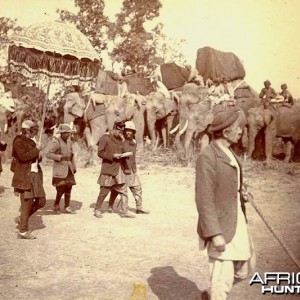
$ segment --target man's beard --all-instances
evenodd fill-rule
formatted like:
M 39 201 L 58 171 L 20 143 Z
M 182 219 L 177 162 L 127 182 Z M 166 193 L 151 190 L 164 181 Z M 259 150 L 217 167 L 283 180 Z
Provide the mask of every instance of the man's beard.
M 126 140 L 132 141 L 133 139 L 133 135 L 131 134 L 127 135 L 126 133 L 124 136 Z

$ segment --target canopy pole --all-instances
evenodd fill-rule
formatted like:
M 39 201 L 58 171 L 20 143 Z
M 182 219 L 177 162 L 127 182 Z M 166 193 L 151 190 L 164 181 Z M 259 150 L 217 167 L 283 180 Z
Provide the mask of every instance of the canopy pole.
M 45 120 L 47 107 L 47 103 L 49 98 L 49 93 L 50 89 L 51 81 L 49 81 L 47 88 L 46 98 L 44 102 L 42 114 L 41 125 L 39 135 L 38 143 L 41 144 L 42 137 L 43 133 L 43 129 Z

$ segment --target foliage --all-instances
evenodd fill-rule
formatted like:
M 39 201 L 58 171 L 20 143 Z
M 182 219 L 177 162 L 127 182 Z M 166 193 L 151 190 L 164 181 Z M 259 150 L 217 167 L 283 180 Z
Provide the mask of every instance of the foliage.
M 169 63 L 173 62 L 177 64 L 182 66 L 186 65 L 186 60 L 184 56 L 181 51 L 181 49 L 183 45 L 187 41 L 184 39 L 173 39 L 168 37 L 164 34 L 162 30 L 161 30 L 159 34 L 155 34 L 154 37 L 154 45 L 156 49 L 156 57 L 154 62 L 160 65 L 160 64 L 168 62 Z
M 61 21 L 67 21 L 75 25 L 81 32 L 87 36 L 99 54 L 104 51 L 108 51 L 109 44 L 113 44 L 111 57 L 120 57 L 125 64 L 136 70 L 140 66 L 145 66 L 148 70 L 152 68 L 153 64 L 161 64 L 167 62 L 176 62 L 180 64 L 184 63 L 184 59 L 182 54 L 178 50 L 184 41 L 182 40 L 173 40 L 169 39 L 162 32 L 163 25 L 159 22 L 153 29 L 148 30 L 154 19 L 159 16 L 159 11 L 162 6 L 160 0 L 153 0 L 149 1 L 141 0 L 123 0 L 121 11 L 116 15 L 117 19 L 114 23 L 110 22 L 107 16 L 104 16 L 105 0 L 74 0 L 75 7 L 78 8 L 78 12 L 74 13 L 66 10 L 58 10 Z
M 156 55 L 155 43 L 153 43 L 153 39 L 156 34 L 160 34 L 161 27 L 157 26 L 150 32 L 146 31 L 145 27 L 145 23 L 159 16 L 159 10 L 162 6 L 159 0 L 153 0 L 149 1 L 141 0 L 124 0 L 121 12 L 117 15 L 117 19 L 115 24 L 110 31 L 110 38 L 115 41 L 115 47 L 112 52 L 112 56 L 119 56 L 123 59 L 124 63 L 134 69 L 137 69 L 140 65 L 150 66 Z
M 12 20 L 11 18 L 4 17 L 0 17 L 0 49 L 2 49 L 6 47 L 9 42 L 10 36 L 11 34 L 21 30 L 21 28 L 20 26 L 16 26 L 16 20 Z
M 107 41 L 106 32 L 110 25 L 109 19 L 104 14 L 104 6 L 105 8 L 104 0 L 75 0 L 75 5 L 79 10 L 77 14 L 71 12 L 66 10 L 57 10 L 60 16 L 60 20 L 69 22 L 73 24 L 86 36 L 87 36 L 91 43 L 99 54 L 104 50 L 107 49 Z
M 9 76 L 8 79 L 8 83 L 5 83 L 5 89 L 12 92 L 12 97 L 19 103 L 18 107 L 21 108 L 24 113 L 24 118 L 29 117 L 32 119 L 37 121 L 41 119 L 44 101 L 45 101 L 46 97 L 45 93 L 37 87 L 33 86 L 27 86 L 23 85 L 18 82 L 14 82 Z

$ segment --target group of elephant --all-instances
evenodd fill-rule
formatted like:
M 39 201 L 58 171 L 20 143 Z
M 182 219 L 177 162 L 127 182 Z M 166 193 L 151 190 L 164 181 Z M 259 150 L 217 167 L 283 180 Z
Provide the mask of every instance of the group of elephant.
M 88 146 L 95 149 L 100 138 L 108 130 L 112 129 L 115 121 L 131 120 L 135 123 L 136 129 L 135 139 L 139 148 L 143 147 L 146 130 L 154 149 L 160 136 L 163 147 L 170 147 L 170 136 L 176 147 L 184 150 L 186 160 L 190 161 L 193 155 L 194 145 L 203 145 L 210 139 L 209 127 L 217 110 L 217 105 L 213 106 L 208 96 L 208 88 L 191 83 L 187 83 L 177 91 L 172 91 L 170 100 L 159 92 L 152 92 L 147 95 L 132 94 L 126 99 L 115 96 L 103 96 L 110 98 L 104 113 L 90 119 L 86 118 L 87 107 L 82 107 L 81 115 L 85 115 L 85 118 L 89 125 L 84 130 Z M 274 137 L 281 137 L 286 144 L 285 162 L 290 161 L 293 148 L 300 139 L 300 104 L 291 106 L 283 104 L 265 109 L 257 96 L 252 98 L 236 98 L 236 105 L 240 107 L 240 125 L 243 130 L 241 141 L 241 148 L 251 157 L 255 147 L 255 140 L 259 132 L 263 132 L 265 143 L 264 153 L 268 163 L 271 159 Z M 91 94 L 87 94 L 85 103 L 93 103 L 94 110 L 98 103 L 91 101 Z
M 178 91 L 171 93 L 171 98 L 167 99 L 160 92 L 152 92 L 145 96 L 138 94 L 132 94 L 130 98 L 126 100 L 118 98 L 117 96 L 110 96 L 111 99 L 105 111 L 105 114 L 89 120 L 89 127 L 86 128 L 85 133 L 89 146 L 96 146 L 101 136 L 108 130 L 112 129 L 114 122 L 122 120 L 131 120 L 135 123 L 136 129 L 136 139 L 138 147 L 142 147 L 144 142 L 145 127 L 153 145 L 157 144 L 158 134 L 161 138 L 163 147 L 168 147 L 170 144 L 170 136 L 175 134 L 174 145 L 184 150 L 187 161 L 191 160 L 193 153 L 193 146 L 195 141 L 204 144 L 210 139 L 209 128 L 214 116 L 218 110 L 217 105 L 213 106 L 208 97 L 208 88 L 191 83 L 187 83 Z M 272 159 L 272 148 L 275 137 L 281 137 L 286 144 L 286 151 L 285 162 L 290 161 L 293 148 L 300 138 L 300 106 L 297 104 L 291 107 L 288 105 L 277 105 L 268 109 L 263 108 L 261 101 L 258 97 L 243 99 L 236 99 L 236 105 L 240 107 L 240 125 L 243 130 L 243 134 L 241 140 L 241 146 L 250 158 L 254 150 L 256 136 L 262 129 L 265 140 L 265 156 L 268 162 Z M 176 119 L 177 124 L 173 124 Z

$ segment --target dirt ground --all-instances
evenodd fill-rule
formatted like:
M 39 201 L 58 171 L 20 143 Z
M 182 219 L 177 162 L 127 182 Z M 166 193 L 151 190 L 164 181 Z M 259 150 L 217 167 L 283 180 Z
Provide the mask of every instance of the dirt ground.
M 194 199 L 194 167 L 172 167 L 155 163 L 142 163 L 139 159 L 139 175 L 143 185 L 144 207 L 152 212 L 148 215 L 137 215 L 135 219 L 123 219 L 116 213 L 110 214 L 104 213 L 104 219 L 96 219 L 93 215 L 93 207 L 100 188 L 96 183 L 100 167 L 94 166 L 79 169 L 76 175 L 77 183 L 72 192 L 72 205 L 77 211 L 76 215 L 56 215 L 51 212 L 56 191 L 51 185 L 52 167 L 44 164 L 44 184 L 48 200 L 45 208 L 39 211 L 31 218 L 30 225 L 37 240 L 18 240 L 15 230 L 14 217 L 18 215 L 19 199 L 15 197 L 10 187 L 12 175 L 8 164 L 4 164 L 4 171 L 0 178 L 0 185 L 6 187 L 0 198 L 0 299 L 83 299 L 120 300 L 139 299 L 186 300 L 199 299 L 199 293 L 208 287 L 208 265 L 205 253 L 199 251 L 196 231 L 197 215 Z M 300 196 L 300 163 L 285 165 L 279 162 L 268 170 L 259 162 L 246 162 L 244 166 L 245 179 L 250 186 L 256 201 L 278 234 L 300 261 Z M 256 271 L 260 273 L 274 271 L 295 272 L 299 271 L 295 265 L 270 232 L 253 208 L 248 204 L 249 227 L 252 233 L 257 255 L 257 266 Z M 262 295 L 259 286 L 249 286 L 249 279 L 234 286 L 229 299 L 235 300 L 258 299 L 275 299 L 270 295 Z M 130 194 L 129 202 L 131 210 L 135 208 L 134 200 Z M 280 299 L 297 299 L 291 296 L 280 296 Z M 146 297 L 143 296 L 146 289 Z

